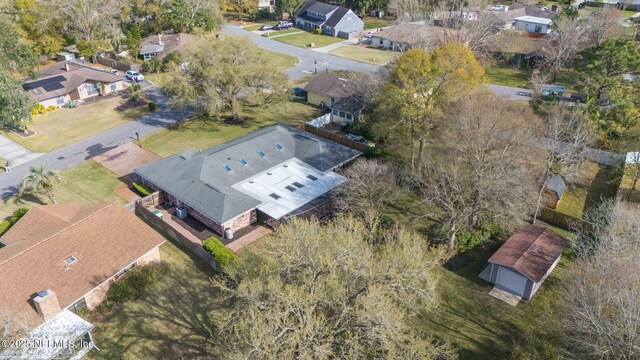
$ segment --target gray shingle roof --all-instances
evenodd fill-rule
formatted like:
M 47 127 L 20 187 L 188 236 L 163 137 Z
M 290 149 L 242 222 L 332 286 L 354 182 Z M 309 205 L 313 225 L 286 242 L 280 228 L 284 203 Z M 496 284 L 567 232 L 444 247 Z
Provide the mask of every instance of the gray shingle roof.
M 321 171 L 328 171 L 359 155 L 357 151 L 283 124 L 276 124 L 251 133 L 243 137 L 218 146 L 201 151 L 192 149 L 135 169 L 135 172 L 217 223 L 221 224 L 260 205 L 259 201 L 232 188 L 234 184 L 248 179 L 292 158 L 296 158 Z M 224 170 L 227 164 L 232 171 Z M 276 144 L 280 144 L 283 149 L 277 149 Z M 248 163 L 243 166 L 241 159 Z M 261 157 L 260 151 L 267 156 Z
M 341 98 L 349 96 L 352 92 L 350 88 L 354 85 L 347 79 L 341 78 L 334 74 L 329 73 L 327 74 L 320 74 L 315 77 L 306 85 L 304 89 L 309 92 L 314 92 L 326 96 L 337 98 Z
M 339 8 L 338 6 L 324 3 L 320 2 L 313 2 L 313 4 L 307 8 L 307 11 L 316 13 L 324 15 L 327 15 Z
M 335 27 L 349 11 L 349 9 L 342 7 L 338 7 L 336 11 L 332 14 L 326 22 L 325 25 L 333 27 Z
M 548 189 L 554 191 L 557 195 L 559 199 L 563 196 L 564 192 L 565 192 L 566 186 L 564 179 L 561 176 L 554 174 L 552 175 L 551 175 L 548 183 L 547 186 Z

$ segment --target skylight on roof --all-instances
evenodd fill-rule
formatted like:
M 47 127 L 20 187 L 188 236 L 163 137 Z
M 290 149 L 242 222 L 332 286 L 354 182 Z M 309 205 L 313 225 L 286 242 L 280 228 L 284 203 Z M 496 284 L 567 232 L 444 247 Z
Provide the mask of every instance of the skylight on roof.
M 286 186 L 285 189 L 289 190 L 291 192 L 293 192 L 297 190 L 296 188 L 290 185 Z
M 282 150 L 283 148 L 283 147 L 280 143 L 276 143 L 275 146 L 278 150 Z
M 258 150 L 257 152 L 259 155 L 260 156 L 263 158 L 267 156 L 266 155 L 262 150 Z
M 304 187 L 304 185 L 298 182 L 293 182 L 292 185 L 298 188 L 300 188 Z
M 276 200 L 280 199 L 282 197 L 280 196 L 279 195 L 275 193 L 271 193 L 269 196 Z
M 64 260 L 67 265 L 70 265 L 77 261 L 77 257 L 76 259 L 74 256 L 70 256 L 68 257 Z
M 307 175 L 306 177 L 311 180 L 314 181 L 318 180 L 318 178 L 312 175 Z
M 226 164 L 225 163 L 224 168 L 227 172 L 231 172 L 232 170 L 230 166 Z
M 242 165 L 244 166 L 248 165 L 248 163 L 244 158 L 240 158 L 239 160 Z

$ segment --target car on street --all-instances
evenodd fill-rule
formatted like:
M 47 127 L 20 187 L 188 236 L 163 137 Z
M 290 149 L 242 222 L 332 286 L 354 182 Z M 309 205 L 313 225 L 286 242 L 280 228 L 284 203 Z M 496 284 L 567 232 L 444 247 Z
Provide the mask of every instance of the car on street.
M 293 27 L 293 23 L 289 21 L 279 21 L 275 27 L 273 28 L 276 30 L 282 30 L 289 29 Z
M 375 32 L 369 31 L 368 31 L 365 36 L 365 38 L 370 39 L 374 33 Z
M 126 79 L 138 82 L 144 80 L 144 76 L 138 72 L 130 70 L 125 73 L 125 77 Z
M 491 7 L 490 10 L 495 11 L 507 11 L 507 6 L 505 5 L 495 5 Z

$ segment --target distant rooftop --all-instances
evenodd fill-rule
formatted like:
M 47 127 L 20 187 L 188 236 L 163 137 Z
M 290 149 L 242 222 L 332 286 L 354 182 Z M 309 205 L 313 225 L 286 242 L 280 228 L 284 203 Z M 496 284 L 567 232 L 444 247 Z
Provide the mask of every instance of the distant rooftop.
M 551 25 L 553 22 L 551 19 L 538 17 L 530 16 L 523 16 L 515 18 L 516 21 L 520 21 L 532 23 L 547 25 Z

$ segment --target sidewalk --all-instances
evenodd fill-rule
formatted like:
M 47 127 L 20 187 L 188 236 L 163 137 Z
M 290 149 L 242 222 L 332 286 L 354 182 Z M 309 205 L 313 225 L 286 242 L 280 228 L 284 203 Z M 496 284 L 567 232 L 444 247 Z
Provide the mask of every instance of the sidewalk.
M 10 167 L 15 167 L 19 165 L 44 155 L 44 153 L 36 153 L 32 152 L 15 142 L 3 135 L 0 135 L 0 157 L 9 162 Z M 4 164 L 0 164 L 0 165 L 4 166 Z
M 315 48 L 311 48 L 310 50 L 327 54 L 333 50 L 341 47 L 346 46 L 357 44 L 358 44 L 358 40 L 357 39 L 353 39 L 351 40 L 347 40 L 331 44 L 323 47 Z

